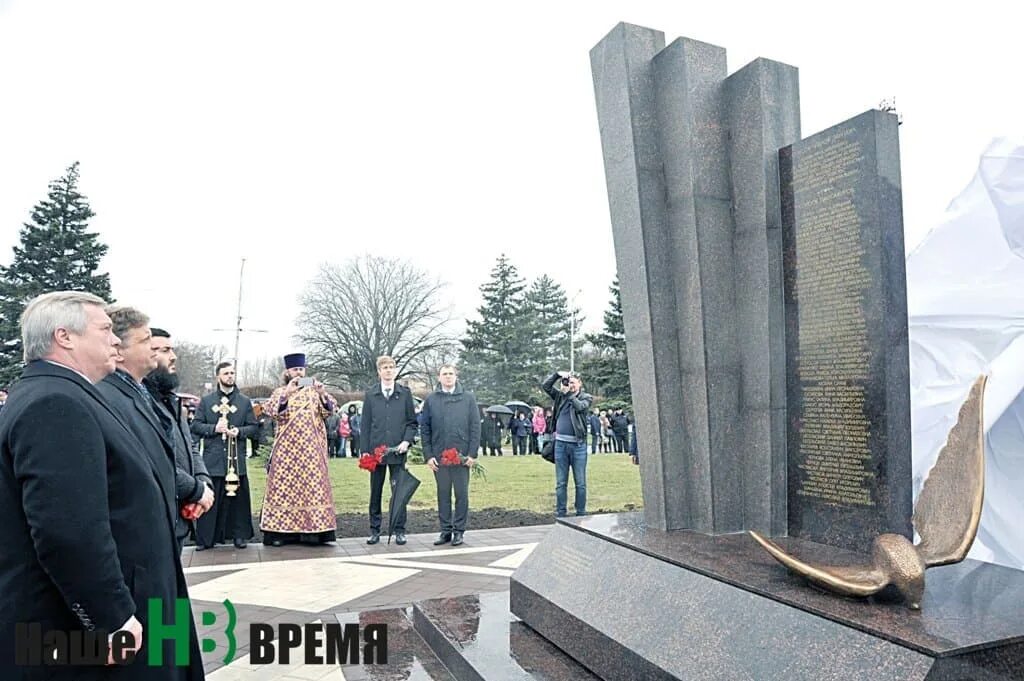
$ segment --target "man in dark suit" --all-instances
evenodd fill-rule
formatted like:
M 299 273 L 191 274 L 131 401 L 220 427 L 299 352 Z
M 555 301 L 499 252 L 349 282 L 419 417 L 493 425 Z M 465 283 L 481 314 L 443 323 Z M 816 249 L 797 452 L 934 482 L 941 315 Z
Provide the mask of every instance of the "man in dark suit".
M 457 369 L 451 364 L 440 367 L 438 388 L 427 397 L 423 405 L 421 422 L 422 442 L 425 461 L 436 477 L 440 534 L 434 545 L 441 545 L 450 542 L 454 546 L 462 545 L 467 523 L 469 504 L 468 500 L 469 474 L 479 447 L 481 427 L 477 402 L 473 393 L 465 391 L 457 381 Z M 453 448 L 458 456 L 450 462 L 445 460 L 443 452 Z M 452 513 L 452 493 L 456 501 L 454 519 Z
M 192 467 L 190 460 L 179 465 L 174 438 L 177 422 L 167 410 L 161 406 L 142 381 L 158 366 L 157 351 L 154 345 L 148 317 L 136 309 L 125 306 L 110 306 L 106 311 L 112 320 L 114 334 L 121 338 L 117 369 L 96 386 L 108 403 L 128 426 L 146 449 L 156 455 L 169 458 L 175 470 L 174 490 L 176 502 L 175 531 L 180 550 L 188 526 L 180 513 L 184 506 L 202 502 L 208 507 L 212 504 L 213 492 L 206 493 L 206 484 L 189 472 Z
M 370 500 L 369 509 L 371 536 L 367 539 L 367 544 L 376 544 L 380 541 L 381 519 L 381 502 L 385 473 L 387 473 L 393 488 L 398 470 L 405 467 L 407 450 L 415 440 L 418 425 L 411 390 L 396 383 L 397 365 L 390 356 L 380 356 L 376 362 L 380 383 L 367 389 L 364 395 L 361 428 L 361 453 L 370 454 L 379 446 L 396 447 L 398 452 L 386 456 L 384 462 L 387 466 L 378 466 L 370 475 Z M 406 514 L 403 510 L 389 530 L 394 534 L 397 544 L 404 545 L 407 541 L 405 531 Z
M 173 641 L 164 641 L 164 667 L 149 667 L 143 633 L 148 626 L 148 599 L 160 599 L 165 624 L 172 623 L 176 599 L 188 597 L 174 534 L 174 466 L 167 451 L 146 448 L 105 401 L 94 385 L 114 370 L 118 343 L 101 298 L 81 292 L 57 292 L 42 295 L 28 303 L 21 321 L 26 366 L 0 421 L 0 547 L 0 679 L 10 681 L 44 676 L 49 679 L 203 679 L 203 666 L 190 612 L 189 667 L 173 667 Z M 14 665 L 15 624 L 40 623 L 45 631 L 128 631 L 138 647 L 134 662 L 126 667 L 21 667 Z
M 210 509 L 214 501 L 213 483 L 208 473 L 197 442 L 193 440 L 187 417 L 175 390 L 179 384 L 176 362 L 177 358 L 168 331 L 151 326 L 151 345 L 156 357 L 157 366 L 144 377 L 142 382 L 152 398 L 156 413 L 173 448 L 176 468 L 175 483 L 177 499 L 183 510 L 177 516 L 176 533 L 180 550 L 191 529 L 193 519 L 197 519 Z M 136 375 L 129 369 L 129 374 Z

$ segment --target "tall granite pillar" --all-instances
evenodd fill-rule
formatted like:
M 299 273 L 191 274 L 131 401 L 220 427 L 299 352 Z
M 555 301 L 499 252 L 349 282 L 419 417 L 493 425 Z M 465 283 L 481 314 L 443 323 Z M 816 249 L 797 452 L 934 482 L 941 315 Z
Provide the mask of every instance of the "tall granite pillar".
M 798 106 L 795 69 L 767 62 L 727 78 L 725 49 L 683 37 L 662 50 L 663 33 L 620 23 L 591 53 L 623 308 L 634 405 L 641 449 L 641 472 L 647 524 L 663 530 L 690 529 L 712 533 L 757 529 L 770 532 L 785 520 L 784 347 L 780 337 L 769 343 L 772 330 L 782 334 L 781 243 L 778 237 L 777 148 L 798 138 Z M 774 405 L 778 421 L 772 429 L 771 410 Z M 773 403 L 770 380 L 778 382 Z
M 737 464 L 741 426 L 738 413 L 738 359 L 736 352 L 731 238 L 733 229 L 730 211 L 726 139 L 721 110 L 721 84 L 727 73 L 725 49 L 680 37 L 654 57 L 655 93 L 660 147 L 664 161 L 668 223 L 674 263 L 677 322 L 675 333 L 684 372 L 680 377 L 681 398 L 675 407 L 681 411 L 690 440 L 681 447 L 669 445 L 668 454 L 689 459 L 688 471 L 702 479 L 701 496 L 691 498 L 687 523 L 674 526 L 710 532 L 740 529 L 737 496 L 741 474 Z
M 695 458 L 679 454 L 702 436 L 706 438 L 706 426 L 687 433 L 679 411 L 681 361 L 675 335 L 677 327 L 677 302 L 674 292 L 675 266 L 666 210 L 664 164 L 659 146 L 652 59 L 664 46 L 664 33 L 620 22 L 590 53 L 602 142 L 632 384 L 639 440 L 649 456 L 641 457 L 643 491 L 646 519 L 655 527 L 667 530 L 691 525 L 689 510 L 692 505 L 711 510 L 707 476 L 693 466 Z
M 745 431 L 739 467 L 742 472 L 743 527 L 778 536 L 787 534 L 786 363 L 782 255 L 782 221 L 779 185 L 778 150 L 800 139 L 798 69 L 760 57 L 725 79 L 724 97 L 729 135 L 729 159 L 735 227 L 734 239 L 736 315 L 740 370 L 739 417 Z

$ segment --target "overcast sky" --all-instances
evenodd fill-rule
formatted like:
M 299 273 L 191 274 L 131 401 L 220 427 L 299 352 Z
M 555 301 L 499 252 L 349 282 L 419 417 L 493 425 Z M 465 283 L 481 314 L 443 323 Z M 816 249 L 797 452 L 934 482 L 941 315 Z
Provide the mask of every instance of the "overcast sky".
M 600 324 L 615 266 L 588 51 L 620 20 L 727 47 L 730 73 L 760 55 L 799 67 L 802 130 L 805 137 L 894 98 L 905 123 L 900 128 L 904 209 L 908 249 L 922 238 L 974 173 L 979 155 L 993 136 L 1022 133 L 1024 88 L 1020 88 L 1022 3 L 960 2 L 958 13 L 894 2 L 513 2 L 199 2 L 0 0 L 0 263 L 8 264 L 22 224 L 48 187 L 74 161 L 81 161 L 81 187 L 97 215 L 91 226 L 111 248 L 104 262 L 116 298 L 146 310 L 157 324 L 188 340 L 233 345 L 235 318 L 240 258 L 247 257 L 242 326 L 271 332 L 242 335 L 241 357 L 291 352 L 297 296 L 323 260 L 337 262 L 364 252 L 410 259 L 449 282 L 449 301 L 457 318 L 472 314 L 480 302 L 479 288 L 503 250 L 528 280 L 547 272 L 578 298 L 590 329 Z

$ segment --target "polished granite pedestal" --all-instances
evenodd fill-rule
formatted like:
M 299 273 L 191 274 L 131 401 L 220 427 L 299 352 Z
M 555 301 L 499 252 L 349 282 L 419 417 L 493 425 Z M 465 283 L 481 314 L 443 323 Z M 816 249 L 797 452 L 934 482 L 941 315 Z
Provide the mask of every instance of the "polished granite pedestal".
M 336 620 L 342 624 L 386 624 L 388 634 L 388 659 L 386 664 L 353 664 L 340 666 L 347 681 L 369 681 L 375 679 L 413 679 L 422 681 L 600 681 L 586 669 L 510 614 L 508 591 L 418 601 L 408 608 L 393 608 L 336 614 Z
M 459 681 L 599 681 L 596 677 L 553 645 L 510 614 L 508 591 L 422 601 L 413 604 L 413 626 L 437 657 Z
M 787 679 L 999 680 L 1024 679 L 1024 572 L 969 560 L 958 564 L 929 570 L 921 611 L 912 611 L 886 593 L 872 599 L 847 599 L 819 591 L 778 564 L 746 534 L 713 536 L 687 531 L 662 532 L 645 528 L 640 514 L 613 514 L 561 520 L 510 579 L 511 613 L 602 679 Z M 864 560 L 856 554 L 805 541 L 780 538 L 779 543 L 800 557 L 840 564 Z

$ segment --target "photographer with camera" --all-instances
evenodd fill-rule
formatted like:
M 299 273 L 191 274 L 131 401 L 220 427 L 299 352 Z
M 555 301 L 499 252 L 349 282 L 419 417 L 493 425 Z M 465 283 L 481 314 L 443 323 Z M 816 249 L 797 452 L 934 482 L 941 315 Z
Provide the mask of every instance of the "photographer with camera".
M 267 414 L 276 421 L 276 433 L 268 467 L 265 495 L 260 523 L 264 544 L 278 547 L 285 543 L 329 543 L 336 539 L 336 519 L 327 463 L 327 439 L 324 421 L 338 408 L 335 399 L 328 393 L 324 384 L 306 375 L 306 356 L 300 352 L 284 356 L 285 372 L 282 386 L 275 390 L 264 406 Z
M 575 488 L 575 510 L 577 516 L 585 515 L 586 495 L 586 484 L 588 412 L 593 401 L 592 396 L 584 392 L 582 382 L 578 374 L 560 370 L 547 378 L 541 388 L 553 399 L 554 441 L 554 451 L 556 474 L 556 517 L 566 516 L 568 472 L 571 466 Z

